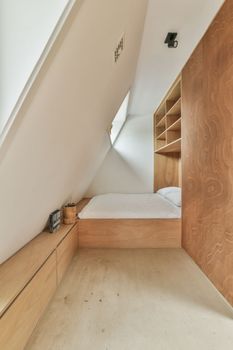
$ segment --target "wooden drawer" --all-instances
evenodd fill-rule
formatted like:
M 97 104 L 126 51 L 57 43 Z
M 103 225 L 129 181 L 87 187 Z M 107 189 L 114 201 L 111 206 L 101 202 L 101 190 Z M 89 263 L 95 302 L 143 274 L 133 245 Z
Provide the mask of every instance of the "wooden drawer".
M 56 289 L 56 253 L 54 252 L 48 259 L 38 272 L 32 279 L 19 295 L 13 303 L 0 319 L 0 349 L 9 350 L 20 350 L 24 348 L 28 340 L 40 317 L 41 317 Z
M 57 277 L 58 283 L 60 283 L 63 277 L 73 258 L 76 253 L 77 249 L 78 239 L 77 234 L 77 224 L 68 234 L 58 246 L 57 249 Z

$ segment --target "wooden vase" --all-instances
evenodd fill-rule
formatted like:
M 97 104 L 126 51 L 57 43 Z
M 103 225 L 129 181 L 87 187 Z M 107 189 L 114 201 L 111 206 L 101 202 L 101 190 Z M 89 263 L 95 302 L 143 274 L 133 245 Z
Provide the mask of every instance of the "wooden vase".
M 74 224 L 76 222 L 77 218 L 77 209 L 76 205 L 72 205 L 74 206 L 67 206 L 63 208 L 64 225 L 65 224 Z

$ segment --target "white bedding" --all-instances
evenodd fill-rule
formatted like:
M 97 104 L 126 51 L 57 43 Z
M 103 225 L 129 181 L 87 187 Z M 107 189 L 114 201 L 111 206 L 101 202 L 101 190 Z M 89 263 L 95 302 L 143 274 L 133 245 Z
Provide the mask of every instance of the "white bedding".
M 181 218 L 181 208 L 174 205 L 164 198 L 158 194 L 152 194 L 108 194 L 100 195 L 93 197 L 89 203 L 83 209 L 79 214 L 79 219 L 121 219 L 119 218 L 128 219 L 132 218 L 139 219 L 146 219 L 161 218 L 165 219 L 170 218 Z

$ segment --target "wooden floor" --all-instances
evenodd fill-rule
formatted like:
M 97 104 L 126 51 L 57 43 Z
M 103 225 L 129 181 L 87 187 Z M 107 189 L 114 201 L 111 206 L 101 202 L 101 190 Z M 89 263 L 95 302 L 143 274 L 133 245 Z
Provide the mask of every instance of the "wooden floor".
M 80 250 L 48 309 L 29 342 L 27 350 L 178 350 L 206 350 L 233 349 L 233 314 L 232 309 L 225 301 L 184 251 L 180 249 L 158 249 L 156 250 Z

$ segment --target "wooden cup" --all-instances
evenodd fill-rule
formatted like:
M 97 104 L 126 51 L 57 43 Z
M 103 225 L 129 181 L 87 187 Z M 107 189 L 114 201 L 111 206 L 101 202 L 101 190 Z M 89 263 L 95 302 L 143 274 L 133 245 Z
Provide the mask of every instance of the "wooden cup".
M 71 205 L 73 206 L 67 206 L 63 208 L 63 212 L 64 224 L 68 225 L 69 224 L 74 224 L 76 222 L 77 218 L 77 209 L 76 205 Z

